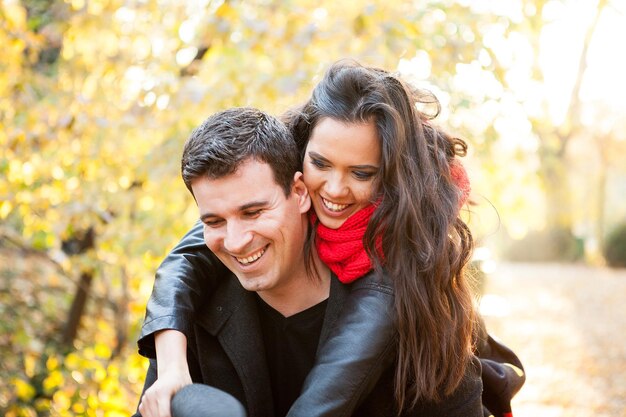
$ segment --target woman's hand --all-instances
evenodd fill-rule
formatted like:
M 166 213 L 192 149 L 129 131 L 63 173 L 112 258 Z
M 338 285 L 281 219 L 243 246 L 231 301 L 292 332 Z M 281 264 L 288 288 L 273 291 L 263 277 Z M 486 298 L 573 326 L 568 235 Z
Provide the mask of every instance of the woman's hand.
M 192 383 L 192 381 L 187 367 L 186 363 L 183 370 L 183 366 L 176 370 L 173 369 L 163 373 L 159 372 L 159 376 L 156 382 L 150 388 L 145 391 L 139 406 L 139 411 L 143 417 L 171 417 L 170 410 L 170 406 L 171 400 L 174 394 L 183 387 Z
M 157 356 L 157 362 L 158 378 L 154 384 L 144 392 L 139 408 L 142 417 L 171 417 L 170 408 L 171 399 L 175 393 L 183 387 L 192 383 L 187 361 L 186 351 L 187 343 L 185 335 L 180 332 L 173 330 L 165 330 L 155 334 L 155 344 Z

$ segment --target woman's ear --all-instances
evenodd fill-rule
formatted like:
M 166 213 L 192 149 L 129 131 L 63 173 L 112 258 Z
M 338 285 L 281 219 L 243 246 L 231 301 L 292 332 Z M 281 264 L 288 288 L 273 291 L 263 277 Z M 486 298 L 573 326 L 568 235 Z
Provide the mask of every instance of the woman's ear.
M 306 187 L 303 181 L 303 173 L 298 171 L 294 174 L 294 178 L 292 188 L 292 194 L 294 198 L 297 198 L 299 207 L 302 214 L 308 212 L 311 207 L 311 201 L 310 196 Z

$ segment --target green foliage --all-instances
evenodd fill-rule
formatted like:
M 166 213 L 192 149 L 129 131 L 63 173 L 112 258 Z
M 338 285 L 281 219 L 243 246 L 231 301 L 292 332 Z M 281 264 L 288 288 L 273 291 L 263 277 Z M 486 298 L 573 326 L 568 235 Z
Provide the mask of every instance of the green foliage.
M 617 268 L 626 268 L 626 223 L 621 223 L 614 228 L 608 235 L 605 241 L 604 250 L 604 256 L 608 265 Z

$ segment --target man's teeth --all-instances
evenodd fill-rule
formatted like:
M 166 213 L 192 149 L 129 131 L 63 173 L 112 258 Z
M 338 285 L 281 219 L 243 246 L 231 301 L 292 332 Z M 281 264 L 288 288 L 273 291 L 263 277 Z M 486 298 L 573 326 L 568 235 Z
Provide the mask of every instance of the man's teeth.
M 322 199 L 325 206 L 327 208 L 332 211 L 338 212 L 344 210 L 344 209 L 349 206 L 346 204 L 342 205 L 333 203 L 325 199 Z
M 257 253 L 252 255 L 245 258 L 241 258 L 237 257 L 238 262 L 245 265 L 253 262 L 260 258 L 264 253 L 265 252 L 265 248 L 264 248 L 258 252 Z

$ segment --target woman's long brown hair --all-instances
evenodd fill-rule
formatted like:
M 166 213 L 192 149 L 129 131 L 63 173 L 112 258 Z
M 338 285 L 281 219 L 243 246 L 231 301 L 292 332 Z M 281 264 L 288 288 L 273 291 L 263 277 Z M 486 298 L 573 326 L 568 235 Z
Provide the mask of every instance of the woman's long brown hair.
M 375 122 L 381 145 L 381 166 L 373 198 L 379 202 L 364 236 L 364 245 L 379 273 L 385 272 L 394 280 L 396 320 L 398 331 L 398 348 L 395 378 L 395 394 L 398 410 L 412 408 L 420 399 L 436 401 L 453 392 L 459 385 L 470 361 L 474 314 L 473 297 L 464 273 L 473 245 L 471 233 L 459 216 L 460 191 L 451 178 L 450 167 L 455 157 L 464 156 L 467 148 L 465 142 L 446 134 L 427 121 L 439 114 L 439 103 L 433 95 L 410 87 L 398 77 L 385 71 L 361 66 L 351 62 L 341 62 L 332 66 L 315 88 L 311 98 L 305 105 L 287 115 L 287 121 L 303 154 L 312 131 L 319 119 L 327 117 L 349 123 Z M 418 104 L 430 105 L 435 110 L 430 116 L 416 108 Z M 384 259 L 376 252 L 376 238 L 381 234 Z

